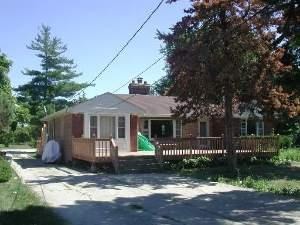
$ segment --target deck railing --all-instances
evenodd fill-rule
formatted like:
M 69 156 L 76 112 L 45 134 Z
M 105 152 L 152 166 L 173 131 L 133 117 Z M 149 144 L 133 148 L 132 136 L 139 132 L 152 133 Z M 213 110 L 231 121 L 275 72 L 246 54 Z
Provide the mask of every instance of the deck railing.
M 117 173 L 118 169 L 118 148 L 113 139 L 101 139 L 77 138 L 73 138 L 72 141 L 72 158 L 87 161 L 92 163 L 107 162 L 112 162 L 113 165 Z
M 156 149 L 155 154 L 158 161 L 161 162 L 164 160 L 171 160 L 204 156 L 211 158 L 226 155 L 226 150 L 224 146 L 224 137 L 206 137 L 204 138 L 170 138 L 156 139 L 155 142 Z M 250 156 L 269 156 L 276 155 L 279 149 L 278 144 L 278 137 L 271 136 L 273 137 L 239 137 L 233 138 L 233 145 L 235 150 L 239 157 Z

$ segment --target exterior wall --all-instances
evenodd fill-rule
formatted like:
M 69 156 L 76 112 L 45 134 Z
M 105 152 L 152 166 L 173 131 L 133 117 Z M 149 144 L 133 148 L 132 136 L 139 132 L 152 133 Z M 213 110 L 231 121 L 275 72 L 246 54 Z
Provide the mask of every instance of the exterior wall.
M 67 162 L 72 160 L 72 133 L 73 115 L 71 114 L 67 114 L 69 115 L 64 115 L 48 121 L 49 131 L 48 129 L 49 134 L 51 134 L 48 139 L 53 139 L 59 143 L 62 155 L 64 161 Z
M 269 119 L 267 120 L 265 120 L 264 123 L 264 134 L 267 135 L 272 135 L 274 133 L 275 123 L 275 122 Z
M 208 127 L 209 126 L 208 132 L 209 136 L 215 137 L 219 137 L 225 134 L 224 118 L 215 118 L 210 120 L 209 121 Z M 182 129 L 182 137 L 198 137 L 199 135 L 199 121 L 195 121 L 189 123 L 183 124 Z M 274 126 L 274 122 L 270 120 L 265 120 L 264 123 L 264 135 L 271 135 L 273 131 Z M 240 136 L 240 127 L 241 119 L 237 118 L 233 118 L 233 135 L 236 136 Z
M 137 139 L 138 125 L 139 121 L 138 116 L 134 115 L 131 115 L 130 118 L 130 147 L 131 152 L 137 152 L 137 147 L 138 149 L 137 143 Z
M 83 136 L 83 132 L 84 118 L 83 114 L 73 114 L 72 117 L 72 133 L 73 137 L 78 138 L 82 137 Z
M 219 137 L 223 135 L 224 135 L 225 131 L 225 127 L 224 120 L 223 118 L 215 118 L 209 121 L 211 121 L 211 136 Z M 233 121 L 233 136 L 240 136 L 240 119 L 236 118 L 234 118 Z
M 115 132 L 116 136 L 115 141 L 118 146 L 119 152 L 127 152 L 131 150 L 130 139 L 130 114 L 118 114 L 114 113 L 110 114 L 85 113 L 82 118 L 83 122 L 82 135 L 85 138 L 90 138 L 90 119 L 89 121 L 90 116 L 98 116 L 98 138 L 100 138 L 100 121 L 99 117 L 104 116 L 114 116 L 116 120 L 115 122 L 116 126 L 116 128 Z M 118 138 L 118 117 L 120 116 L 125 117 L 125 138 Z
M 198 137 L 199 133 L 198 128 L 199 130 L 198 125 L 198 121 L 196 121 L 192 122 L 186 123 L 182 125 L 182 137 L 186 138 L 189 137 Z
M 72 121 L 73 115 L 71 114 L 64 116 L 64 145 L 63 143 L 64 151 L 63 153 L 64 157 L 64 161 L 67 162 L 72 160 L 72 125 L 73 119 Z

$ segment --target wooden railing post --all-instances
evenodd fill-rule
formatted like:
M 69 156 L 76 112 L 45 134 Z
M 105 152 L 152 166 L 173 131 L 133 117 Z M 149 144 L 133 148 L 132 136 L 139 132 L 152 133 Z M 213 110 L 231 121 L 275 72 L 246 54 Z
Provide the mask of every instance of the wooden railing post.
M 115 142 L 113 138 L 111 136 L 110 141 L 110 156 L 115 172 L 115 173 L 119 173 L 120 172 L 119 170 L 119 166 L 118 151 L 118 147 Z
M 155 147 L 155 156 L 157 161 L 160 165 L 161 167 L 163 164 L 163 150 L 160 145 L 158 141 L 155 140 L 152 142 Z

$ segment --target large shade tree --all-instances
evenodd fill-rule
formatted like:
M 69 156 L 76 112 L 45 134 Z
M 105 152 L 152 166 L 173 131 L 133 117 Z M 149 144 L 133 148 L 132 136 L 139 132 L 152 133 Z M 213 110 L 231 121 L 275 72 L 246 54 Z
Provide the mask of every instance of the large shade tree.
M 286 91 L 281 85 L 276 84 L 276 79 L 291 68 L 282 61 L 285 49 L 279 48 L 274 50 L 273 42 L 276 35 L 276 27 L 280 21 L 280 14 L 270 13 L 270 6 L 263 1 L 248 1 L 240 0 L 228 1 L 212 0 L 208 1 L 198 0 L 192 0 L 192 6 L 186 11 L 186 15 L 176 24 L 172 27 L 170 34 L 159 33 L 159 37 L 166 44 L 163 50 L 167 59 L 168 80 L 171 85 L 168 90 L 168 94 L 172 94 L 177 96 L 176 100 L 178 105 L 173 111 L 175 115 L 187 120 L 192 120 L 204 115 L 224 117 L 225 129 L 225 145 L 228 152 L 229 163 L 232 168 L 236 168 L 236 155 L 232 142 L 233 129 L 232 124 L 233 111 L 240 112 L 244 110 L 254 110 L 264 113 L 275 110 L 284 109 L 291 117 L 300 112 L 299 101 L 294 93 Z M 176 2 L 176 0 L 170 0 L 169 2 Z
M 12 91 L 10 81 L 8 75 L 9 70 L 11 65 L 11 61 L 6 57 L 6 55 L 0 52 L 0 132 L 8 128 L 13 118 L 14 112 L 14 99 L 12 95 Z

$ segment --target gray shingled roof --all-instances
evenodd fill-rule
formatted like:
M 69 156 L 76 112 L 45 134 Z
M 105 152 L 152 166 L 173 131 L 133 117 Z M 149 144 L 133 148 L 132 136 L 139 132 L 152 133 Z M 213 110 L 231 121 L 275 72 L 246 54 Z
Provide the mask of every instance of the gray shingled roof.
M 175 97 L 167 96 L 163 96 L 143 95 L 123 94 L 116 94 L 116 97 L 117 96 L 125 101 L 130 103 L 140 108 L 144 111 L 145 115 L 149 115 L 153 116 L 157 115 L 162 116 L 168 116 L 172 115 L 170 109 L 176 106 L 175 99 Z
M 145 116 L 161 117 L 166 116 L 171 116 L 170 108 L 175 106 L 176 104 L 173 97 L 165 96 L 139 95 L 127 94 L 113 94 L 108 92 L 103 94 L 96 96 L 84 102 L 68 108 L 59 111 L 45 117 L 41 120 L 46 120 L 60 116 L 69 113 L 107 113 L 105 114 L 122 112 L 123 113 L 134 113 Z

